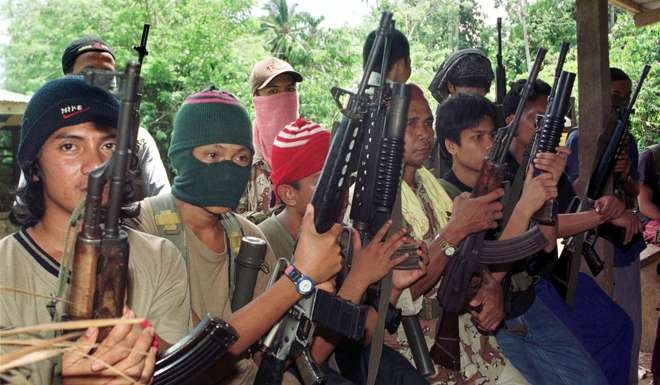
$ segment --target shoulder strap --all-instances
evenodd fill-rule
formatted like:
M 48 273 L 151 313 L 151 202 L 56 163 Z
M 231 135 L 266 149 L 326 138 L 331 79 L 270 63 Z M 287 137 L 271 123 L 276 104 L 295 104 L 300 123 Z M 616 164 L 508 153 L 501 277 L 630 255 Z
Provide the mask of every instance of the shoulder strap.
M 228 270 L 229 274 L 229 290 L 230 298 L 232 298 L 235 285 L 236 275 L 235 270 L 236 262 L 236 258 L 239 252 L 240 248 L 241 239 L 243 235 L 243 231 L 240 223 L 236 216 L 233 212 L 229 212 L 222 215 L 220 220 L 225 233 L 226 246 L 228 253 L 229 266 Z
M 171 241 L 179 250 L 185 262 L 189 256 L 187 246 L 185 239 L 184 225 L 182 222 L 177 209 L 174 196 L 170 193 L 164 193 L 147 199 L 152 206 L 154 218 L 158 231 L 158 235 Z

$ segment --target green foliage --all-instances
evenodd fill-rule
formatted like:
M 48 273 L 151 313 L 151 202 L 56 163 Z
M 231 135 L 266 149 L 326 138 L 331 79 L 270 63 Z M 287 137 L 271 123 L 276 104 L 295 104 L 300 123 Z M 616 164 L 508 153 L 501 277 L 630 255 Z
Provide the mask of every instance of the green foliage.
M 301 114 L 329 128 L 339 112 L 328 91 L 333 86 L 349 87 L 361 74 L 361 53 L 364 36 L 377 26 L 380 9 L 393 10 L 397 28 L 406 33 L 410 41 L 413 71 L 411 80 L 426 90 L 435 72 L 449 53 L 459 48 L 480 47 L 494 62 L 496 50 L 495 27 L 484 23 L 484 14 L 477 0 L 380 0 L 362 24 L 354 28 L 330 29 L 322 27 L 321 20 L 297 9 L 294 0 L 269 0 L 265 5 L 266 14 L 262 17 L 252 16 L 254 0 L 23 0 L 8 2 L 4 8 L 9 20 L 9 43 L 1 48 L 5 71 L 5 87 L 15 92 L 32 93 L 47 80 L 61 76 L 61 52 L 70 41 L 85 34 L 101 35 L 115 50 L 119 69 L 128 60 L 137 57 L 130 47 L 139 42 L 143 22 L 150 22 L 152 26 L 143 73 L 145 79 L 141 121 L 156 138 L 162 153 L 166 154 L 174 114 L 185 96 L 210 84 L 234 93 L 251 112 L 251 96 L 247 80 L 252 64 L 270 54 L 286 58 L 306 79 L 300 86 Z M 644 63 L 654 63 L 654 68 L 638 101 L 633 130 L 641 145 L 659 141 L 660 113 L 657 101 L 660 87 L 658 40 L 660 25 L 636 29 L 629 15 L 616 11 L 610 35 L 612 65 L 621 67 L 636 81 Z M 571 0 L 537 0 L 526 5 L 525 14 L 531 52 L 544 45 L 549 51 L 541 78 L 551 82 L 560 43 L 566 39 L 573 46 L 565 68 L 576 72 L 575 2 Z M 527 75 L 521 22 L 516 7 L 520 0 L 501 0 L 509 15 L 504 25 L 504 54 L 509 82 Z

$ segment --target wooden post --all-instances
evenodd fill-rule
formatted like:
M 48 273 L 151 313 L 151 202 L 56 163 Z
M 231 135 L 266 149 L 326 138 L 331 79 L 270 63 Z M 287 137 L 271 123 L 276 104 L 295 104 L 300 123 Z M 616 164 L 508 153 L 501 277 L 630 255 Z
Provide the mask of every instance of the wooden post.
M 579 151 L 579 160 L 580 190 L 584 191 L 585 185 L 593 169 L 595 157 L 598 149 L 598 139 L 606 128 L 610 106 L 610 86 L 608 40 L 608 7 L 607 0 L 577 0 L 577 48 L 579 100 L 579 128 L 580 132 Z M 611 297 L 613 290 L 613 249 L 610 243 L 600 241 L 597 250 L 605 262 L 605 267 L 603 271 L 597 278 L 599 284 Z

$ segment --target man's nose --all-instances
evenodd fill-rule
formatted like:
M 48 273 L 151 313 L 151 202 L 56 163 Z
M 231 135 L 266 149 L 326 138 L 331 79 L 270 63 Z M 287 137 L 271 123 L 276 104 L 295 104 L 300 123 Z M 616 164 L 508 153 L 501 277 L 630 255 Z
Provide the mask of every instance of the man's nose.
M 82 174 L 87 175 L 94 170 L 98 168 L 105 163 L 108 157 L 102 151 L 98 150 L 87 151 L 82 167 Z

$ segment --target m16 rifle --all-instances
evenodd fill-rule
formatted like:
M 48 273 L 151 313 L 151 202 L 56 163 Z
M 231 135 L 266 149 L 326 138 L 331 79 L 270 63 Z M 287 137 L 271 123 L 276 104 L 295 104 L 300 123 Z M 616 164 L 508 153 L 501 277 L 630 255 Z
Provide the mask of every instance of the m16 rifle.
M 469 301 L 480 287 L 483 265 L 509 263 L 525 258 L 543 248 L 547 242 L 536 226 L 535 228 L 522 235 L 509 240 L 497 241 L 485 241 L 486 231 L 471 234 L 462 242 L 456 255 L 450 258 L 444 270 L 444 277 L 440 285 L 437 298 L 443 312 L 441 318 L 436 342 L 431 350 L 431 355 L 438 364 L 453 370 L 460 370 L 460 360 L 457 336 L 457 315 L 466 308 Z M 506 164 L 506 158 L 511 142 L 517 131 L 524 107 L 539 72 L 546 50 L 541 47 L 537 52 L 536 58 L 522 92 L 521 98 L 512 121 L 508 126 L 499 129 L 483 164 L 476 184 L 472 192 L 472 197 L 478 197 L 490 193 L 501 186 Z
M 617 156 L 620 152 L 627 134 L 630 116 L 634 113 L 634 105 L 645 80 L 650 70 L 650 65 L 646 64 L 643 69 L 638 82 L 633 92 L 627 108 L 623 109 L 604 149 L 598 159 L 594 170 L 588 182 L 585 197 L 577 200 L 572 205 L 571 212 L 582 212 L 592 210 L 595 201 L 604 195 L 609 179 L 613 174 Z M 604 264 L 594 249 L 598 237 L 603 236 L 602 231 L 592 229 L 572 236 L 566 241 L 553 275 L 552 280 L 559 293 L 566 299 L 567 303 L 572 304 L 574 299 L 576 286 L 580 265 L 580 255 L 583 255 L 592 273 L 596 275 L 602 271 Z M 621 239 L 611 239 L 621 244 Z M 617 233 L 623 233 L 619 229 Z

